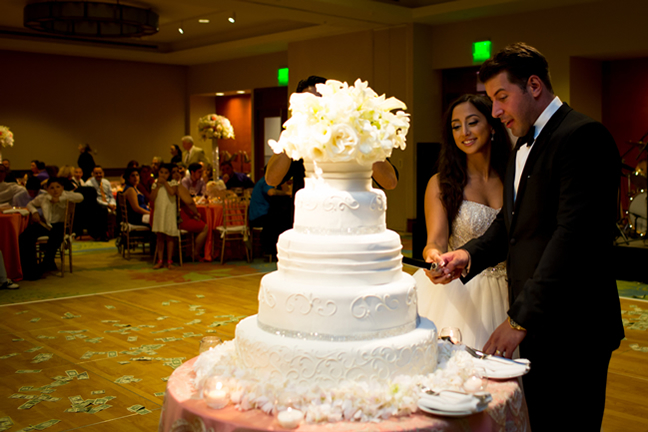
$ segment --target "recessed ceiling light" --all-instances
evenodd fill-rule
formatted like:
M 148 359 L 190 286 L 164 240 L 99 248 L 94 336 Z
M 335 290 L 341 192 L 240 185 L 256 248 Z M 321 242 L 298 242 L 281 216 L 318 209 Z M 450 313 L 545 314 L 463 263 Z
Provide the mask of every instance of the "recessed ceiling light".
M 210 20 L 208 19 L 199 19 L 198 22 L 201 23 L 210 23 Z
M 234 12 L 228 17 L 228 21 L 231 23 L 235 23 L 236 21 L 236 13 Z
M 181 27 L 179 27 L 178 30 L 180 34 L 184 34 L 183 28 Z
M 222 96 L 226 95 L 222 92 L 218 92 L 214 94 L 217 96 Z
M 235 93 L 239 94 L 245 94 L 245 91 L 240 90 Z

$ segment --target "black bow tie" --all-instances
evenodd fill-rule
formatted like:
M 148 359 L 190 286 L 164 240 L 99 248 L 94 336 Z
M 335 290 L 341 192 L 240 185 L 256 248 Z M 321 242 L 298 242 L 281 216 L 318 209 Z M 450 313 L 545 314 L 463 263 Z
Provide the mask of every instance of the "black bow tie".
M 527 133 L 527 134 L 523 136 L 518 138 L 515 149 L 516 151 L 520 149 L 522 145 L 530 145 L 534 140 L 535 128 L 536 127 L 532 126 Z

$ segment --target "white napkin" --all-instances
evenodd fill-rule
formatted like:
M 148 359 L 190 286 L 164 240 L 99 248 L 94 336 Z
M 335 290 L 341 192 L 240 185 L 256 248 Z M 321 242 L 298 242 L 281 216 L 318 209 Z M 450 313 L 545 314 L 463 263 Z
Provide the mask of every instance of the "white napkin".
M 489 378 L 508 377 L 515 377 L 525 375 L 530 369 L 530 361 L 523 359 L 518 359 L 521 363 L 510 361 L 511 362 L 506 362 L 495 359 L 474 359 L 474 365 L 485 369 Z
M 424 394 L 419 400 L 418 404 L 423 407 L 439 411 L 450 412 L 448 413 L 459 412 L 475 412 L 484 405 L 480 405 L 480 400 L 472 395 L 446 391 L 441 391 L 439 395 L 432 395 Z
M 3 213 L 6 214 L 10 214 L 19 213 L 23 216 L 27 216 L 29 215 L 29 211 L 25 209 L 19 208 L 15 209 L 11 209 L 3 210 Z

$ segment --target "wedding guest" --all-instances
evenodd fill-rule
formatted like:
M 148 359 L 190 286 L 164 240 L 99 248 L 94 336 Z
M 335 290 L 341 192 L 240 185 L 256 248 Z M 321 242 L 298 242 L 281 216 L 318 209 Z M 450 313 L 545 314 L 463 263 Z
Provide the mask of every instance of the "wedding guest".
M 57 177 L 63 178 L 67 180 L 67 182 L 64 186 L 65 190 L 70 190 L 72 191 L 76 189 L 76 187 L 73 181 L 74 172 L 75 168 L 68 165 L 64 165 L 59 171 Z
M 164 162 L 162 158 L 157 156 L 153 156 L 151 164 L 150 167 L 152 175 L 154 177 L 154 181 L 156 177 L 157 179 L 159 169 L 162 164 L 164 164 Z
M 77 166 L 81 168 L 83 172 L 83 180 L 86 181 L 92 176 L 92 173 L 95 166 L 95 162 L 92 154 L 92 150 L 87 142 L 86 144 L 80 144 L 78 147 L 80 154 L 77 162 Z
M 173 260 L 172 261 L 174 239 L 179 236 L 178 223 L 177 198 L 178 182 L 172 178 L 172 167 L 169 165 L 162 165 L 159 170 L 159 175 L 157 180 L 152 186 L 151 200 L 152 210 L 152 232 L 156 233 L 157 239 L 156 250 L 154 259 L 156 263 L 153 268 L 159 269 L 165 266 L 164 261 L 164 251 L 166 245 L 167 255 L 166 267 L 172 270 Z
M 49 175 L 45 169 L 46 166 L 44 162 L 37 160 L 31 160 L 31 172 L 33 176 L 37 178 L 42 182 L 46 181 L 49 177 Z
M 109 181 L 104 178 L 104 173 L 103 168 L 98 164 L 93 170 L 93 177 L 86 182 L 86 186 L 93 187 L 97 192 L 97 202 L 103 207 L 108 209 L 110 213 L 114 213 L 116 209 L 116 201 L 112 193 L 112 189 Z
M 194 139 L 188 135 L 181 138 L 182 146 L 185 151 L 182 157 L 182 164 L 188 168 L 191 164 L 200 162 L 209 163 L 209 161 L 206 156 L 204 150 L 194 145 Z
M 188 168 L 190 174 L 189 177 L 184 177 L 181 182 L 184 187 L 189 191 L 192 196 L 200 196 L 204 195 L 205 191 L 205 184 L 202 179 L 203 171 L 203 166 L 199 163 L 192 163 Z
M 83 172 L 81 168 L 77 167 L 74 171 L 74 174 L 71 180 L 72 183 L 75 188 L 75 189 L 81 187 L 85 186 L 85 182 L 82 177 L 83 177 Z
M 291 193 L 282 187 L 276 188 L 267 184 L 264 176 L 256 183 L 251 195 L 249 209 L 249 221 L 250 227 L 260 227 L 264 229 L 261 232 L 261 243 L 264 253 L 268 255 L 273 253 L 272 241 L 276 242 L 278 235 L 270 224 L 269 215 L 272 197 L 287 196 Z
M 130 168 L 138 168 L 138 170 L 140 166 L 138 161 L 136 160 L 130 160 L 127 164 L 127 169 Z
M 231 162 L 226 161 L 226 162 L 221 163 L 220 167 L 222 180 L 226 183 L 227 189 L 240 188 L 246 189 L 254 187 L 254 183 L 250 177 L 247 174 L 239 172 L 235 172 Z
M 147 203 L 151 203 L 151 196 L 152 186 L 155 181 L 155 177 L 151 166 L 145 165 L 140 166 L 140 181 L 137 186 L 138 191 L 143 194 L 145 198 Z
M 535 48 L 523 43 L 516 43 L 506 47 L 481 66 L 479 76 L 493 105 L 492 112 L 518 139 L 514 154 L 510 159 L 504 184 L 504 202 L 502 210 L 485 234 L 454 251 L 443 254 L 437 261 L 441 266 L 436 282 L 450 281 L 463 273 L 469 278 L 506 259 L 509 290 L 508 319 L 497 328 L 483 349 L 486 353 L 511 357 L 518 345 L 521 357 L 531 360 L 531 371 L 522 377 L 531 428 L 535 431 L 548 431 L 557 428 L 556 419 L 560 419 L 559 430 L 600 431 L 605 406 L 607 373 L 612 352 L 618 348 L 624 335 L 620 306 L 613 265 L 595 265 L 611 256 L 617 215 L 617 197 L 621 167 L 619 152 L 612 136 L 603 125 L 572 109 L 554 94 L 546 58 Z M 597 319 L 596 332 L 577 331 L 573 338 L 563 336 L 570 331 L 565 318 L 571 316 L 575 304 Z M 575 343 L 587 349 L 586 360 L 571 368 L 558 353 L 573 352 Z M 585 397 L 575 397 L 570 391 L 556 391 L 548 382 L 567 383 Z M 578 287 L 596 287 L 595 295 L 582 295 Z M 596 176 L 582 176 L 583 165 Z
M 15 183 L 6 182 L 6 168 L 4 165 L 0 165 L 0 204 L 9 204 L 14 206 L 14 197 L 24 191 L 25 191 L 25 188 Z
M 125 184 L 123 193 L 127 203 L 127 213 L 128 223 L 135 225 L 149 224 L 150 215 L 150 211 L 143 194 L 137 190 L 137 185 L 140 180 L 139 171 L 135 168 L 127 168 L 124 174 Z
M 17 183 L 17 179 L 15 175 L 12 171 L 10 167 L 10 160 L 5 158 L 2 162 L 6 169 L 6 173 L 5 180 L 7 182 L 13 183 Z
M 171 144 L 171 150 L 170 152 L 172 156 L 171 163 L 173 164 L 177 164 L 182 162 L 182 150 L 181 150 L 179 145 L 175 144 Z
M 54 260 L 56 252 L 61 245 L 64 234 L 64 226 L 67 202 L 80 202 L 84 199 L 81 194 L 64 190 L 63 185 L 64 181 L 59 178 L 50 178 L 47 183 L 47 194 L 38 196 L 28 204 L 27 208 L 31 214 L 32 224 L 19 236 L 19 248 L 23 275 L 26 280 L 33 280 L 40 279 L 45 272 L 58 270 Z M 42 236 L 48 236 L 44 259 L 40 266 L 36 264 L 36 240 Z M 39 217 L 38 208 L 43 210 L 43 218 Z

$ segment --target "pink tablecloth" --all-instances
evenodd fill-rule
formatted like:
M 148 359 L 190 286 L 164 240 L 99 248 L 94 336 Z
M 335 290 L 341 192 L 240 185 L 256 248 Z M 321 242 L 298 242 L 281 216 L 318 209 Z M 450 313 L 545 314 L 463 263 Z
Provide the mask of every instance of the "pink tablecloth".
M 18 213 L 10 214 L 4 214 L 0 213 L 0 249 L 3 253 L 5 269 L 7 273 L 7 277 L 13 280 L 18 281 L 23 278 L 21 267 L 19 248 L 19 236 L 27 227 L 29 220 L 28 216 L 22 216 Z
M 211 204 L 207 205 L 198 205 L 197 207 L 202 219 L 207 225 L 209 228 L 207 239 L 205 244 L 204 257 L 205 261 L 212 261 L 214 258 L 212 254 L 214 240 L 214 231 L 217 227 L 222 225 L 223 219 L 223 206 L 218 204 Z
M 296 431 L 301 432 L 354 431 L 509 431 L 530 431 L 526 406 L 523 395 L 517 380 L 490 381 L 488 388 L 494 398 L 485 412 L 462 418 L 452 419 L 423 414 L 416 414 L 406 417 L 392 419 L 378 423 L 354 423 L 346 422 L 316 425 L 303 423 Z M 283 430 L 274 417 L 259 410 L 239 411 L 232 405 L 220 410 L 209 409 L 202 399 L 192 399 L 193 391 L 191 380 L 194 375 L 192 368 L 196 358 L 190 360 L 174 371 L 168 381 L 164 405 L 160 422 L 159 432 L 169 432 L 173 430 L 190 431 L 238 432 L 249 431 L 274 431 Z

